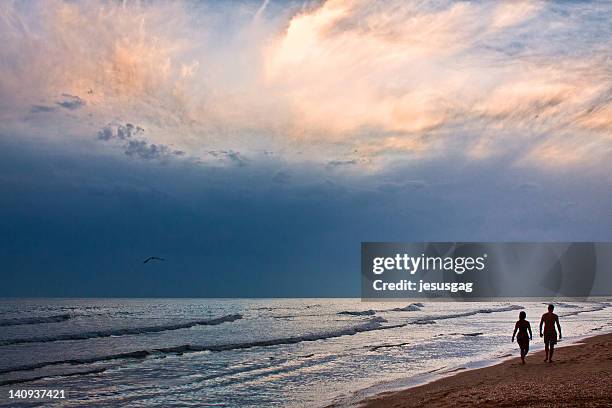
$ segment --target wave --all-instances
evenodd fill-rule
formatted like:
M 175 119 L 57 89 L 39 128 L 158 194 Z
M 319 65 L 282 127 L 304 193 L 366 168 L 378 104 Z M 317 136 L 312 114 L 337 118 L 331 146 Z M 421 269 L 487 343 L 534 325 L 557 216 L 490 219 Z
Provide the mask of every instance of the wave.
M 515 305 L 510 305 L 497 308 L 492 308 L 476 309 L 476 310 L 459 313 L 443 315 L 433 316 L 412 321 L 411 324 L 435 324 L 439 320 L 443 320 L 469 316 L 479 314 L 486 314 L 493 313 L 510 311 L 515 310 L 521 310 L 525 308 L 523 306 Z
M 360 311 L 343 311 L 336 313 L 339 315 L 364 316 L 373 315 L 377 312 L 375 310 L 369 309 L 370 310 Z
M 0 341 L 0 346 L 4 346 L 11 345 L 29 343 L 42 343 L 58 341 L 83 340 L 95 338 L 99 338 L 115 336 L 134 335 L 184 329 L 196 326 L 216 325 L 227 322 L 231 322 L 241 319 L 243 315 L 237 314 L 232 314 L 213 319 L 192 321 L 168 325 L 129 328 L 105 330 L 80 333 L 67 334 L 45 337 L 24 338 L 12 339 Z
M 273 306 L 257 307 L 253 307 L 252 310 L 277 311 L 278 310 L 300 310 L 321 307 L 321 305 L 319 304 L 313 304 L 311 305 L 289 306 Z
M 190 345 L 184 345 L 176 347 L 164 348 L 155 350 L 161 352 L 176 353 L 206 351 L 217 352 L 224 351 L 246 349 L 256 347 L 263 347 L 298 343 L 321 340 L 356 334 L 363 332 L 388 329 L 407 326 L 404 324 L 400 324 L 385 326 L 381 325 L 388 321 L 381 317 L 374 317 L 359 325 L 331 331 L 306 334 L 305 335 L 256 341 L 241 343 L 232 343 L 206 346 Z
M 26 325 L 48 323 L 52 323 L 65 321 L 70 319 L 73 317 L 69 314 L 59 314 L 59 315 L 31 317 L 13 318 L 0 320 L 0 327 L 12 326 L 19 325 Z
M 102 356 L 98 356 L 87 358 L 70 359 L 53 361 L 49 361 L 28 365 L 17 366 L 1 369 L 0 370 L 0 374 L 22 371 L 28 371 L 51 366 L 62 365 L 79 365 L 123 359 L 142 359 L 150 356 L 153 352 L 146 350 L 136 351 Z
M 370 351 L 374 351 L 378 350 L 382 348 L 388 348 L 401 347 L 411 344 L 408 342 L 402 342 L 404 343 L 390 344 L 385 344 L 373 346 L 369 346 Z
M 581 308 L 581 306 L 566 303 L 562 302 L 552 302 L 553 305 L 561 307 L 577 309 L 575 308 Z M 545 302 L 541 304 L 548 305 L 552 303 L 547 303 Z
M 472 337 L 476 337 L 484 334 L 483 332 L 465 333 L 461 333 L 455 332 L 453 333 L 441 333 L 434 336 L 435 337 L 457 336 Z
M 315 314 L 297 314 L 277 315 L 269 315 L 269 317 L 276 319 L 289 319 L 305 317 L 319 317 L 323 316 L 319 313 Z
M 12 379 L 0 381 L 0 386 L 12 385 L 36 381 L 48 378 L 62 378 L 76 376 L 85 375 L 98 374 L 106 371 L 106 368 L 99 368 L 95 369 L 68 373 L 55 375 L 41 376 L 28 378 Z
M 420 311 L 420 310 L 423 306 L 423 304 L 421 303 L 412 303 L 408 305 L 400 308 L 395 308 L 387 310 L 388 311 Z
M 343 311 L 336 313 L 339 315 L 364 316 L 373 315 L 378 312 L 392 312 L 415 311 L 419 311 L 424 305 L 421 303 L 412 303 L 406 306 L 389 309 L 375 310 L 370 309 L 361 311 Z
M 249 342 L 208 345 L 194 345 L 188 344 L 170 347 L 160 348 L 108 355 L 83 358 L 42 362 L 35 364 L 11 367 L 0 370 L 0 374 L 4 374 L 19 371 L 26 371 L 38 369 L 49 366 L 64 365 L 81 365 L 114 360 L 133 359 L 141 359 L 157 355 L 173 354 L 180 355 L 184 353 L 201 352 L 209 351 L 216 352 L 247 349 L 255 347 L 263 347 L 321 340 L 356 334 L 369 331 L 388 329 L 407 326 L 403 324 L 385 326 L 381 323 L 387 323 L 386 319 L 379 317 L 374 317 L 359 325 L 333 331 L 314 333 L 297 336 Z
M 586 309 L 571 311 L 573 312 L 560 313 L 559 316 L 563 317 L 574 316 L 583 313 L 595 312 L 603 310 L 610 306 L 610 304 L 608 303 L 600 303 L 595 306 L 587 309 Z

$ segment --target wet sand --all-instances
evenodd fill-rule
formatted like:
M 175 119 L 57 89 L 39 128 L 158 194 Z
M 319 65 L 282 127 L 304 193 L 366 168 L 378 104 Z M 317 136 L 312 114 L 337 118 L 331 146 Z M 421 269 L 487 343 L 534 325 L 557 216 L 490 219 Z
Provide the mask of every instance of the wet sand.
M 464 372 L 424 385 L 396 392 L 384 393 L 364 400 L 360 406 L 369 407 L 546 407 L 612 407 L 612 334 L 605 334 L 586 339 L 581 344 L 563 347 L 561 342 L 555 350 L 552 363 L 544 363 L 544 351 L 527 355 L 526 365 L 521 365 L 518 357 L 494 366 Z M 534 342 L 541 341 L 540 337 L 534 338 Z

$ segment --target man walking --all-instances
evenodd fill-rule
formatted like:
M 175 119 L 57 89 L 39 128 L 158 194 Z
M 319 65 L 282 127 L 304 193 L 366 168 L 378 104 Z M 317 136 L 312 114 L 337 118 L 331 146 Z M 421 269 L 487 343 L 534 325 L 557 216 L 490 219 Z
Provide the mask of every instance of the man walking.
M 561 328 L 558 316 L 553 313 L 554 308 L 554 304 L 548 304 L 548 312 L 542 315 L 540 326 L 540 337 L 544 337 L 545 349 L 546 355 L 545 362 L 549 362 L 552 363 L 553 352 L 554 350 L 554 346 L 557 342 L 557 333 L 555 328 L 555 324 L 559 331 L 559 339 L 562 339 Z M 544 325 L 544 332 L 542 332 L 542 328 Z

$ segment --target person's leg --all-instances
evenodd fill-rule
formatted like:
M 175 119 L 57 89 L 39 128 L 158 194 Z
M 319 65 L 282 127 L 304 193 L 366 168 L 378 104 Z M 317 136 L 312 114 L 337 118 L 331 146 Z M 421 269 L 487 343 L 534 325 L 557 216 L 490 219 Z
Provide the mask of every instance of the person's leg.
M 552 362 L 552 360 L 554 349 L 554 343 L 551 342 L 550 346 L 549 355 L 549 362 L 553 363 Z
M 545 360 L 543 361 L 547 362 L 549 357 L 549 346 L 548 342 L 545 342 Z
M 525 364 L 525 358 L 526 352 L 525 348 L 521 348 L 521 356 L 522 364 Z

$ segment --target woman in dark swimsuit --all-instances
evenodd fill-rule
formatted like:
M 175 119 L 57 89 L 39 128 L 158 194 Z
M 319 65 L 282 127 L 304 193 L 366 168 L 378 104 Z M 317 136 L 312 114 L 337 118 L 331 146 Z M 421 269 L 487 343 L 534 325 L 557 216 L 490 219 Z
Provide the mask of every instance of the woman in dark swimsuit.
M 519 315 L 519 319 L 516 323 L 512 338 L 513 343 L 516 334 L 518 330 L 518 334 L 516 337 L 518 343 L 521 350 L 521 354 L 522 364 L 525 364 L 525 357 L 528 352 L 529 348 L 529 342 L 532 338 L 532 334 L 530 324 L 526 319 L 526 313 L 522 310 Z

